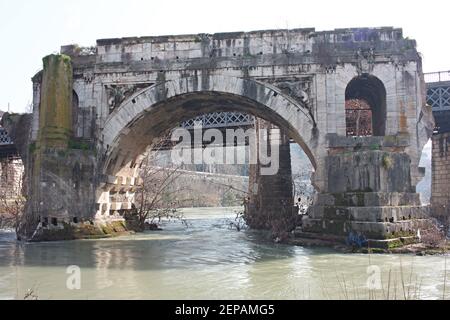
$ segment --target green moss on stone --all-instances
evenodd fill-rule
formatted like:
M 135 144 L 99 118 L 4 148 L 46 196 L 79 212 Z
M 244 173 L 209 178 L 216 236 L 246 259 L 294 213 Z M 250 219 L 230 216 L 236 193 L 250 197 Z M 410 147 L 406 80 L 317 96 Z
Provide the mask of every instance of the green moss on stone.
M 41 89 L 41 110 L 40 115 L 38 147 L 63 148 L 67 147 L 69 137 L 71 136 L 72 124 L 72 110 L 73 72 L 70 57 L 65 55 L 50 55 L 43 58 L 44 69 L 43 73 Z
M 70 139 L 68 145 L 69 149 L 82 150 L 87 151 L 92 149 L 92 148 L 91 144 L 85 141 L 78 140 L 74 139 Z
M 113 228 L 108 224 L 106 224 L 101 226 L 101 229 L 104 234 L 113 234 L 114 232 Z
M 125 223 L 120 221 L 116 221 L 114 222 L 108 223 L 100 225 L 84 224 L 72 225 L 74 224 L 62 223 L 59 228 L 54 227 L 43 229 L 41 229 L 40 234 L 35 241 L 65 241 L 69 240 L 92 239 L 98 239 L 119 236 L 128 233 Z
M 397 137 L 395 136 L 385 136 L 384 139 L 385 142 L 391 144 L 395 144 L 397 141 Z
M 389 154 L 384 154 L 382 160 L 383 167 L 387 170 L 389 170 L 393 168 L 394 164 L 394 162 L 392 158 Z
M 386 239 L 406 238 L 410 237 L 414 237 L 416 234 L 414 232 L 404 231 L 398 231 L 400 232 L 389 233 L 386 237 Z
M 392 249 L 400 247 L 404 245 L 404 243 L 400 240 L 402 239 L 394 239 L 396 240 L 389 241 L 388 244 L 388 249 Z
M 385 254 L 386 252 L 386 250 L 382 248 L 368 248 L 363 250 L 363 253 L 372 254 Z
M 29 147 L 29 151 L 32 155 L 37 149 L 37 147 L 35 142 L 34 142 L 30 144 Z
M 68 154 L 66 150 L 58 150 L 58 156 L 62 158 L 65 158 L 67 155 Z

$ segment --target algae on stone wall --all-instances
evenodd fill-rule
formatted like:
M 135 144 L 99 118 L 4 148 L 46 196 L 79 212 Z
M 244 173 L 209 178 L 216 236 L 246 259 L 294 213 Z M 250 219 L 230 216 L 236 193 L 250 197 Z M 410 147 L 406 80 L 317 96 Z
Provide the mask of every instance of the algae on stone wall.
M 43 59 L 44 67 L 41 88 L 40 118 L 39 129 L 38 147 L 51 148 L 67 148 L 72 132 L 72 105 L 73 83 L 73 72 L 70 57 L 63 55 L 49 55 Z

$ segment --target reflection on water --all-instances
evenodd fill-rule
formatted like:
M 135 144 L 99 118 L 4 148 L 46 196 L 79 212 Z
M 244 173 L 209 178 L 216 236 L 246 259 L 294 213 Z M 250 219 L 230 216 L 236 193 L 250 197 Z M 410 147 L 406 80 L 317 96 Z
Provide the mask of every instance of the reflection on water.
M 386 297 L 404 299 L 407 295 L 429 299 L 441 299 L 444 289 L 445 257 L 422 257 L 391 255 L 352 255 L 340 254 L 322 249 L 311 249 L 274 244 L 266 241 L 262 235 L 251 231 L 239 232 L 228 229 L 227 220 L 234 217 L 233 209 L 186 209 L 185 213 L 189 221 L 189 228 L 179 222 L 166 223 L 163 231 L 112 239 L 85 241 L 27 244 L 17 244 L 12 233 L 0 232 L 0 299 L 22 298 L 28 289 L 33 288 L 40 299 L 354 299 L 369 299 L 367 267 L 373 265 L 380 267 L 383 290 L 372 292 L 378 298 Z M 67 266 L 78 265 L 82 272 L 82 290 L 71 291 L 66 288 Z

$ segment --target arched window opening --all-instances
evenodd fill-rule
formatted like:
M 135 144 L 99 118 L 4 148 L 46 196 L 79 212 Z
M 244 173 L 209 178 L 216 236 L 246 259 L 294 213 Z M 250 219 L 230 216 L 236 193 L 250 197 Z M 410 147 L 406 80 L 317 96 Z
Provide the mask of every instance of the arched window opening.
M 346 88 L 346 101 L 345 105 L 346 111 L 346 126 L 347 136 L 384 136 L 386 129 L 386 91 L 382 82 L 376 77 L 369 75 L 363 75 L 353 79 Z

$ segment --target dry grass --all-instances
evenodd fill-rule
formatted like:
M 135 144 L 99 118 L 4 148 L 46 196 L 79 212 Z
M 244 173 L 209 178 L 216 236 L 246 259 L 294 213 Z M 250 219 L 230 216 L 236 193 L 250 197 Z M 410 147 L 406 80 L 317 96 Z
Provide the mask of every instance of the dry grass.
M 354 278 L 349 277 L 343 274 L 338 274 L 336 271 L 335 278 L 338 286 L 338 290 L 330 290 L 328 286 L 331 280 L 326 281 L 323 277 L 320 280 L 320 289 L 322 297 L 326 300 L 404 300 L 406 301 L 423 299 L 423 280 L 414 271 L 414 260 L 409 268 L 405 268 L 401 256 L 398 269 L 389 268 L 389 271 L 381 276 L 381 290 L 373 290 L 366 286 L 357 286 Z M 444 270 L 442 282 L 443 286 L 441 300 L 447 300 L 447 255 L 444 261 Z

